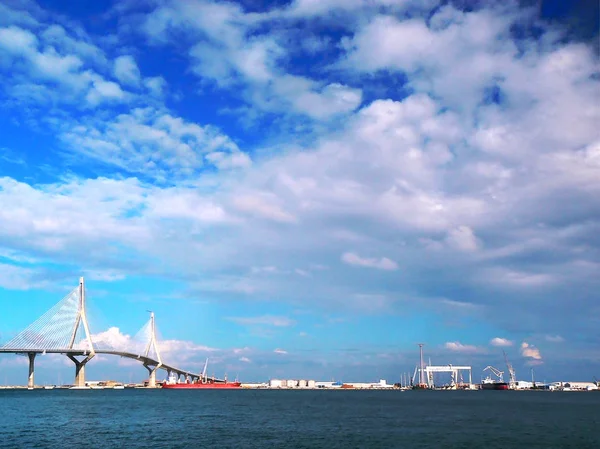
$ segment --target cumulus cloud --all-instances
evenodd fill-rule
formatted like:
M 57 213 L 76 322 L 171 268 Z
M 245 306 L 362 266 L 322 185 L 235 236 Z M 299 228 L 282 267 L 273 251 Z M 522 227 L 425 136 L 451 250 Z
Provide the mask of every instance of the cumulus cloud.
M 285 350 L 277 348 L 273 352 L 277 354 L 284 355 L 289 353 Z
M 92 334 L 92 341 L 96 348 L 101 349 L 105 349 L 118 350 L 135 353 L 141 350 L 143 343 L 139 342 L 133 342 L 131 335 L 123 334 L 118 327 L 111 327 L 105 331 L 96 334 Z
M 498 347 L 508 347 L 513 345 L 513 341 L 504 338 L 498 337 L 494 338 L 490 340 L 490 345 Z
M 346 252 L 341 256 L 341 260 L 346 264 L 366 267 L 379 269 L 382 270 L 393 271 L 398 269 L 397 263 L 385 257 L 379 258 L 364 258 L 354 253 L 350 252 Z
M 141 75 L 138 67 L 133 57 L 129 55 L 124 55 L 116 58 L 114 62 L 114 67 L 113 71 L 116 78 L 123 83 L 135 86 L 139 84 Z M 156 88 L 156 80 L 154 84 Z M 152 84 L 152 81 L 149 82 Z
M 447 349 L 454 352 L 465 353 L 473 353 L 478 351 L 477 347 L 473 345 L 465 345 L 457 341 L 453 342 L 446 342 L 444 346 Z
M 526 342 L 521 342 L 521 355 L 527 359 L 529 364 L 538 364 L 542 363 L 542 357 L 539 349 L 532 345 Z

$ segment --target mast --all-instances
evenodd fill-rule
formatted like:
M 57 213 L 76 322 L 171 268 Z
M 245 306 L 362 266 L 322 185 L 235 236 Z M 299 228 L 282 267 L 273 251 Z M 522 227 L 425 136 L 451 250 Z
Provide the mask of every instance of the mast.
M 418 344 L 420 351 L 420 364 L 419 383 L 421 387 L 425 384 L 424 377 L 424 367 L 423 352 L 423 348 L 424 344 L 420 343 Z
M 205 363 L 204 368 L 202 374 L 202 380 L 205 384 L 207 381 L 206 374 L 207 370 L 208 360 L 209 360 L 207 357 Z

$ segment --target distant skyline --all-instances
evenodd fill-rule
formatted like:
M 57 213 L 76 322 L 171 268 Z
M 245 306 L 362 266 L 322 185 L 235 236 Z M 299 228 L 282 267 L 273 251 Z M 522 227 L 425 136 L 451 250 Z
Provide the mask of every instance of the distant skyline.
M 520 379 L 553 380 L 589 380 L 600 375 L 600 81 L 597 2 L 382 0 L 172 1 L 164 0 L 76 2 L 4 0 L 0 7 L 0 345 L 54 305 L 86 276 L 92 331 L 123 345 L 145 324 L 152 309 L 169 362 L 199 370 L 210 356 L 209 372 L 252 381 L 280 378 L 396 382 L 419 362 L 418 343 L 423 342 L 426 362 L 472 365 L 475 382 L 487 364 L 506 371 L 502 351 L 506 351 Z M 102 356 L 88 365 L 88 379 L 142 380 L 147 374 L 142 365 Z M 66 357 L 37 360 L 36 380 L 41 383 L 72 382 L 73 365 Z M 0 354 L 0 383 L 25 383 L 27 358 Z

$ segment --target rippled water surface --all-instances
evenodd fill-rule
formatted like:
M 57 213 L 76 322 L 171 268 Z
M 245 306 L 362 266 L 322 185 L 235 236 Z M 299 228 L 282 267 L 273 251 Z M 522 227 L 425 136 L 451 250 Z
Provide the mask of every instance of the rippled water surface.
M 600 392 L 578 393 L 521 392 L 333 391 L 281 391 L 258 390 L 230 391 L 104 390 L 74 391 L 65 390 L 9 391 L 0 390 L 0 448 L 11 448 L 326 448 L 600 448 Z

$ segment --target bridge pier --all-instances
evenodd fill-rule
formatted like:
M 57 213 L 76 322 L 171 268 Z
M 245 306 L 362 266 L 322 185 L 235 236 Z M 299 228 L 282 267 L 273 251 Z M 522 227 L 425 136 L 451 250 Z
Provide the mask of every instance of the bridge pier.
M 34 382 L 35 366 L 35 361 L 36 353 L 30 352 L 29 354 L 28 352 L 29 364 L 28 389 L 33 389 L 35 384 Z
M 89 360 L 93 357 L 93 355 L 87 356 L 84 360 L 79 360 L 73 356 L 67 353 L 68 358 L 72 360 L 75 364 L 75 374 L 74 387 L 85 387 L 85 366 Z
M 152 366 L 144 363 L 144 367 L 148 370 L 149 374 L 148 387 L 151 388 L 156 388 L 156 371 L 160 368 L 161 364 L 155 365 L 157 366 Z

